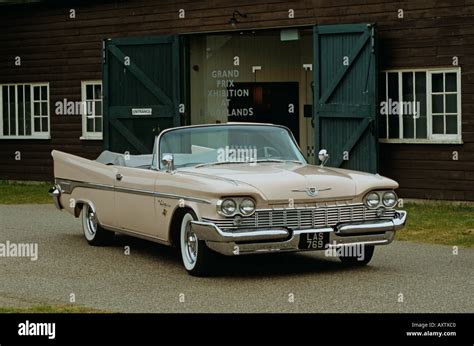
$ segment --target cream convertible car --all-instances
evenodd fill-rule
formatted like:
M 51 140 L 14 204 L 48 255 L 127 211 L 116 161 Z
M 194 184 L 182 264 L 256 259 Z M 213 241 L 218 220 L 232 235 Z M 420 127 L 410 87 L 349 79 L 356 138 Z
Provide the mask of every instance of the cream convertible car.
M 398 199 L 394 191 L 399 186 L 396 182 L 382 176 L 323 166 L 329 155 L 323 149 L 319 154 L 321 166 L 308 165 L 290 132 L 286 127 L 264 124 L 244 124 L 240 123 L 181 127 L 166 129 L 156 139 L 153 155 L 128 155 L 105 151 L 94 161 L 57 151 L 52 152 L 54 159 L 55 185 L 50 191 L 57 207 L 81 218 L 85 237 L 91 245 L 105 245 L 113 239 L 115 232 L 127 234 L 164 244 L 177 246 L 180 250 L 184 266 L 191 275 L 205 275 L 210 272 L 215 254 L 235 255 L 333 249 L 361 248 L 364 256 L 346 255 L 351 251 L 338 251 L 341 261 L 357 265 L 367 264 L 372 257 L 375 245 L 389 244 L 393 239 L 396 231 L 404 226 L 407 212 L 394 210 Z

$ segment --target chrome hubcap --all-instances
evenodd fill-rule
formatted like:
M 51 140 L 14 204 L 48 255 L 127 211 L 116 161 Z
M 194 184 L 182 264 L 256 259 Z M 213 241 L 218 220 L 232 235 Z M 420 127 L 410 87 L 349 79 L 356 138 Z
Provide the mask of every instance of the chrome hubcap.
M 194 263 L 196 261 L 197 255 L 197 248 L 198 240 L 196 236 L 192 231 L 191 228 L 191 224 L 189 223 L 186 227 L 185 235 L 184 240 L 185 238 L 186 251 L 186 255 L 190 263 Z
M 91 208 L 89 206 L 87 217 L 88 230 L 91 235 L 93 235 L 96 233 L 97 229 L 97 219 L 95 214 Z

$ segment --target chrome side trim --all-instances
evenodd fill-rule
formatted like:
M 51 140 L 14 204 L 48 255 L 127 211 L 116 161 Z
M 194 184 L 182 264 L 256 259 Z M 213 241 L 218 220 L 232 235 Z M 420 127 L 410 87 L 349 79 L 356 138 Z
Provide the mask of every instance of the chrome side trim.
M 174 194 L 162 193 L 146 190 L 136 189 L 121 187 L 115 187 L 111 185 L 102 184 L 96 183 L 91 183 L 57 178 L 56 182 L 61 188 L 64 193 L 71 194 L 75 188 L 88 188 L 100 190 L 120 192 L 126 193 L 130 193 L 140 195 L 174 199 L 181 199 L 193 202 L 211 204 L 211 202 L 207 200 L 188 196 Z
M 123 229 L 101 224 L 101 228 L 102 227 L 106 229 L 117 233 L 131 236 L 146 240 L 165 245 L 171 245 L 170 242 L 166 241 L 161 238 L 133 231 L 127 229 Z

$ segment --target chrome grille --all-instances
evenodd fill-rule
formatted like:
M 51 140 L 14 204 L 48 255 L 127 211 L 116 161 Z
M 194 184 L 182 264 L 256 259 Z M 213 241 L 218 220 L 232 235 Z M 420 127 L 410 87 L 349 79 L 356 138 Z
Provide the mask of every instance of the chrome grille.
M 294 229 L 302 229 L 332 227 L 340 223 L 386 219 L 393 219 L 395 215 L 395 210 L 386 210 L 383 216 L 378 217 L 375 210 L 369 209 L 363 204 L 338 206 L 302 208 L 291 208 L 265 209 L 257 210 L 251 217 L 242 217 L 240 226 L 235 226 L 233 218 L 216 220 L 218 219 L 213 219 L 203 218 L 203 221 L 215 223 L 219 228 L 231 230 L 234 229 L 259 228 L 280 227 L 286 227 Z

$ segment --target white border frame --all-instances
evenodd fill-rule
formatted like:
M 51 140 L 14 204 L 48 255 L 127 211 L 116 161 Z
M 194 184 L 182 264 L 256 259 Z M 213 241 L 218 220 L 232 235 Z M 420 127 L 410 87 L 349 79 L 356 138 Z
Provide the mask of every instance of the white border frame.
M 0 84 L 0 140 L 17 139 L 51 139 L 51 126 L 50 97 L 50 86 L 49 82 L 26 82 L 22 83 L 6 83 Z M 3 135 L 3 86 L 15 86 L 15 106 L 16 118 L 18 119 L 17 87 L 18 85 L 29 85 L 30 89 L 31 110 L 30 118 L 31 116 L 31 135 L 17 135 L 7 136 Z M 34 102 L 33 87 L 36 86 L 47 86 L 47 104 L 48 116 L 47 114 L 48 122 L 48 132 L 35 132 L 34 125 Z
M 400 124 L 402 118 L 399 114 L 399 133 L 400 138 L 379 138 L 380 143 L 418 144 L 463 144 L 462 137 L 462 104 L 461 75 L 461 67 L 455 67 L 429 68 L 412 68 L 389 69 L 381 71 L 383 73 L 398 73 L 399 83 L 399 96 L 402 100 L 401 87 L 401 77 L 403 72 L 426 72 L 427 114 L 427 134 L 428 138 L 416 139 L 408 139 L 403 138 L 403 128 Z M 432 94 L 431 77 L 433 73 L 452 73 L 455 72 L 457 76 L 457 88 L 458 130 L 458 134 L 452 135 L 446 135 L 432 134 Z M 389 129 L 388 118 L 387 120 L 387 135 Z M 388 92 L 388 85 L 386 84 L 386 96 Z
M 87 129 L 86 114 L 87 110 L 86 107 L 82 107 L 81 121 L 82 127 L 82 136 L 79 138 L 82 140 L 103 140 L 103 87 L 102 80 L 85 80 L 81 82 L 81 102 L 85 102 L 86 98 L 86 85 L 101 85 L 102 99 L 102 130 L 100 133 L 96 132 L 87 132 L 86 129 Z

